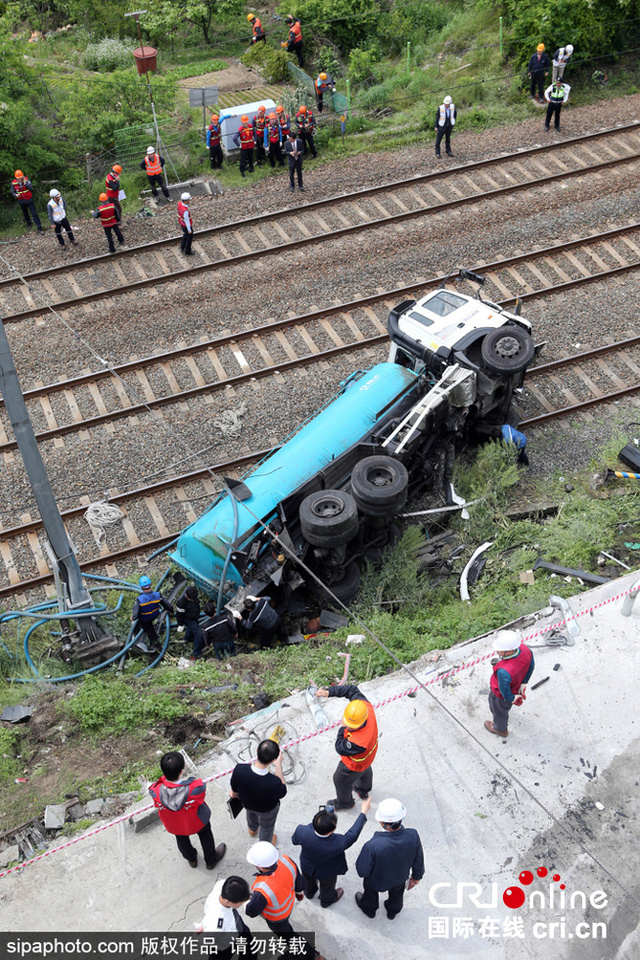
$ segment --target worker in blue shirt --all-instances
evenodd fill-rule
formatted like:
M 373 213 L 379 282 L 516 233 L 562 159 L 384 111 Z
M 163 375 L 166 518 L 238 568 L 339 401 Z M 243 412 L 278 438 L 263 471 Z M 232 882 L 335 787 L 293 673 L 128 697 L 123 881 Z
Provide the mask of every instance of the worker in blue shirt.
M 501 434 L 502 438 L 505 443 L 513 443 L 518 453 L 516 461 L 524 466 L 529 466 L 529 460 L 526 451 L 527 438 L 525 434 L 508 424 L 504 424 L 501 428 Z
M 144 575 L 139 578 L 139 585 L 142 591 L 136 599 L 133 606 L 131 618 L 136 630 L 142 630 L 150 642 L 152 651 L 157 651 L 159 640 L 154 621 L 158 618 L 162 608 L 172 614 L 173 608 L 170 602 L 164 598 L 160 592 L 152 590 L 151 580 L 148 576 Z

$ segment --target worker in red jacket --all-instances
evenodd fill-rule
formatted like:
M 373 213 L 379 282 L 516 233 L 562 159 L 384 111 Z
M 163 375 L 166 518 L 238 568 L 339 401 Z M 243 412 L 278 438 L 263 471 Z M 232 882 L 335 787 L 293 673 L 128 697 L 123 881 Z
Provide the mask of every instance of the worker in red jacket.
M 253 125 L 246 114 L 241 117 L 241 126 L 237 133 L 233 136 L 234 143 L 239 146 L 241 151 L 240 162 L 240 172 L 242 177 L 245 177 L 245 170 L 248 166 L 249 172 L 254 173 L 253 159 L 254 137 Z
M 281 132 L 282 143 L 285 143 L 291 128 L 291 120 L 289 115 L 287 115 L 284 108 L 281 104 L 276 106 L 276 113 Z
M 189 838 L 197 833 L 200 841 L 207 869 L 212 870 L 226 853 L 226 843 L 221 843 L 216 848 L 210 823 L 211 811 L 205 800 L 206 786 L 201 779 L 193 777 L 182 778 L 185 762 L 184 755 L 174 750 L 163 755 L 160 763 L 162 775 L 159 780 L 149 786 L 149 792 L 157 809 L 161 820 L 167 832 L 175 836 L 179 851 L 193 869 L 197 867 L 198 855 Z
M 264 133 L 264 147 L 268 152 L 268 156 L 271 167 L 274 168 L 276 164 L 276 159 L 280 166 L 284 166 L 284 159 L 282 151 L 282 135 L 280 126 L 275 111 L 269 114 L 269 121 Z
M 267 123 L 266 109 L 264 105 L 260 105 L 256 116 L 253 121 L 254 139 L 256 150 L 256 155 L 257 165 L 261 167 L 265 158 L 264 133 Z
M 292 15 L 289 15 L 285 18 L 285 22 L 289 28 L 289 34 L 287 42 L 282 42 L 282 47 L 286 48 L 287 52 L 295 53 L 300 69 L 303 65 L 303 46 L 301 26 L 300 20 Z
M 112 233 L 114 231 L 121 246 L 125 244 L 124 238 L 118 224 L 121 219 L 120 213 L 113 201 L 109 200 L 106 193 L 101 193 L 99 199 L 99 204 L 97 209 L 91 212 L 94 218 L 99 218 L 104 229 L 110 252 L 115 254 L 115 248 Z
M 33 198 L 33 187 L 27 176 L 25 176 L 21 170 L 16 170 L 14 176 L 11 186 L 11 191 L 12 195 L 19 205 L 25 220 L 27 229 L 30 229 L 34 223 L 39 233 L 44 233 L 35 205 Z M 31 218 L 33 216 L 33 224 Z
M 251 42 L 253 44 L 262 41 L 266 41 L 266 36 L 259 18 L 254 13 L 248 13 L 247 18 L 252 27 L 253 35 Z
M 491 733 L 504 738 L 508 736 L 508 726 L 509 712 L 514 703 L 519 707 L 526 698 L 526 688 L 535 666 L 533 655 L 530 648 L 519 640 L 518 634 L 513 630 L 502 630 L 497 635 L 495 642 L 495 650 L 500 655 L 496 662 L 492 661 L 493 671 L 490 682 L 489 705 L 493 718 L 484 722 L 484 727 Z
M 193 221 L 188 203 L 192 200 L 190 193 L 183 192 L 177 207 L 179 222 L 183 232 L 181 243 L 180 250 L 185 256 L 193 255 L 191 247 L 193 236 Z
M 206 136 L 206 146 L 209 151 L 211 167 L 213 169 L 222 168 L 223 162 L 223 154 L 221 146 L 221 122 L 218 114 L 211 115 L 211 122 L 208 128 Z
M 302 105 L 296 114 L 295 121 L 298 127 L 298 136 L 302 139 L 305 144 L 305 151 L 310 152 L 313 158 L 317 158 L 317 153 L 314 141 L 313 134 L 315 127 L 315 118 L 312 109 Z
M 114 203 L 121 215 L 122 212 L 119 196 L 120 192 L 120 175 L 122 171 L 121 165 L 115 164 L 105 178 L 105 186 L 108 199 Z

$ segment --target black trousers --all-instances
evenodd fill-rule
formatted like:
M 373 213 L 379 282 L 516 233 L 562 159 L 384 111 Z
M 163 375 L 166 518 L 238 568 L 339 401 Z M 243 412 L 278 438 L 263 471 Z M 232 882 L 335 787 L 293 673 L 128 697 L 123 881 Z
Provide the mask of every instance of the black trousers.
M 240 160 L 240 171 L 241 175 L 244 175 L 244 170 L 248 167 L 250 172 L 254 172 L 253 161 L 253 148 L 246 149 L 241 149 Z
M 303 189 L 302 167 L 303 159 L 301 156 L 293 160 L 289 159 L 289 170 L 290 186 L 291 190 L 295 190 L 294 176 L 297 172 L 297 180 L 299 188 Z
M 562 102 L 559 103 L 551 101 L 548 105 L 546 114 L 545 127 L 548 128 L 550 124 L 552 116 L 555 114 L 554 121 L 554 125 L 556 129 L 560 129 L 560 115 L 562 106 Z
M 280 166 L 284 166 L 284 160 L 281 145 L 279 141 L 272 143 L 270 143 L 268 156 L 271 167 L 274 168 L 276 164 L 276 159 Z
M 440 146 L 443 136 L 445 139 L 445 148 L 447 152 L 450 152 L 450 141 L 452 129 L 451 124 L 446 124 L 442 127 L 438 126 L 435 147 L 436 156 L 440 154 Z
M 363 882 L 364 892 L 359 904 L 360 908 L 365 914 L 371 918 L 375 916 L 379 906 L 379 892 L 369 885 L 365 878 Z M 404 883 L 388 890 L 388 898 L 384 902 L 388 917 L 392 918 L 402 911 L 405 885 Z
M 334 903 L 338 900 L 336 889 L 337 875 L 331 877 L 318 880 L 303 872 L 306 885 L 305 895 L 311 900 L 316 894 L 319 886 L 320 890 L 320 902 L 322 907 L 327 907 Z
M 151 188 L 153 197 L 158 198 L 157 184 L 161 187 L 163 193 L 166 198 L 170 198 L 169 192 L 164 182 L 162 174 L 155 175 L 146 175 Z
M 186 226 L 182 227 L 183 234 L 180 247 L 181 252 L 186 255 L 191 255 L 191 247 L 193 236 L 193 231 L 189 231 Z M 202 633 L 201 629 L 199 633 Z
M 209 148 L 211 168 L 216 169 L 221 168 L 223 164 L 223 152 L 220 144 L 216 145 L 211 144 Z
M 317 153 L 312 133 L 308 131 L 301 131 L 297 134 L 303 141 L 305 145 L 305 150 L 310 151 L 313 158 L 317 158 Z
M 544 71 L 539 71 L 531 74 L 530 83 L 530 94 L 533 98 L 537 88 L 538 99 L 543 100 L 544 92 Z
M 115 252 L 115 248 L 113 240 L 112 231 L 115 233 L 120 245 L 123 245 L 125 241 L 119 226 L 117 224 L 112 227 L 104 227 L 104 229 L 110 252 Z
M 266 153 L 263 140 L 260 137 L 256 142 L 256 160 L 258 165 L 261 165 L 266 158 Z
M 62 229 L 64 228 L 71 242 L 75 242 L 73 233 L 68 218 L 66 217 L 54 224 L 54 231 L 61 247 L 65 247 L 65 242 L 62 236 Z
M 353 800 L 352 788 L 355 788 L 362 793 L 371 793 L 373 777 L 372 765 L 363 771 L 358 770 L 352 771 L 340 760 L 334 773 L 333 780 L 336 791 L 336 797 L 339 803 L 344 804 L 350 804 Z
M 150 619 L 143 619 L 139 618 L 135 623 L 134 628 L 137 632 L 138 629 L 142 630 L 153 646 L 158 644 L 159 640 L 155 625 L 154 620 Z M 104 228 L 106 230 L 111 228 Z
M 215 843 L 210 823 L 208 823 L 199 831 L 197 835 L 200 841 L 205 862 L 208 866 L 216 862 Z M 184 858 L 193 863 L 197 858 L 197 852 L 192 843 L 189 835 L 176 835 L 176 840 L 178 848 Z
M 267 628 L 261 628 L 259 642 L 261 647 L 267 647 L 271 645 L 276 634 L 281 641 L 286 643 L 288 640 L 288 636 L 281 620 L 279 618 L 277 622 L 273 627 Z
M 303 45 L 302 41 L 298 42 L 299 43 L 294 43 L 292 47 L 288 52 L 295 53 L 299 65 L 301 69 L 303 65 Z
M 25 201 L 18 201 L 24 217 L 27 226 L 31 226 L 32 222 L 31 217 L 33 218 L 33 222 L 38 229 L 38 230 L 42 230 L 41 222 L 37 213 L 34 200 L 30 199 Z

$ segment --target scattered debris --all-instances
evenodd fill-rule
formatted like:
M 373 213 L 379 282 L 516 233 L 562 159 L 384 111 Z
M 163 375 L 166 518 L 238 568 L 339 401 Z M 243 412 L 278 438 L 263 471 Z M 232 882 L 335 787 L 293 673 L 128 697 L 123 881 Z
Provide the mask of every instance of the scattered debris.
M 56 805 L 47 805 L 45 809 L 44 818 L 44 824 L 46 829 L 51 830 L 61 829 L 65 824 L 67 809 L 67 804 L 58 804 Z
M 531 690 L 534 690 L 538 688 L 547 682 L 550 678 L 551 677 L 547 676 L 539 681 L 532 685 Z
M 535 584 L 535 576 L 533 570 L 526 570 L 524 571 L 520 571 L 519 575 L 519 579 L 521 583 L 531 585 Z
M 463 601 L 470 601 L 468 585 L 476 582 L 479 577 L 486 562 L 486 558 L 480 559 L 485 552 L 493 545 L 493 541 L 487 541 L 476 549 L 463 571 L 460 578 L 460 596 Z
M 97 798 L 89 801 L 85 806 L 86 815 L 89 817 L 100 816 L 105 802 L 105 798 Z
M 346 642 L 348 644 L 360 644 L 365 641 L 366 638 L 365 635 L 348 635 Z
M 177 668 L 181 670 L 185 670 L 190 668 L 195 662 L 185 657 L 180 657 L 177 664 Z
M 608 559 L 622 567 L 627 570 L 631 570 L 631 567 L 625 563 L 619 560 L 615 557 L 606 551 L 602 550 L 600 553 L 600 556 Z M 600 558 L 599 556 L 598 561 L 599 563 Z
M 316 684 L 312 683 L 308 686 L 305 695 L 306 702 L 316 724 L 316 728 L 320 731 L 326 729 L 329 725 L 329 721 L 325 713 L 323 708 L 316 695 L 318 688 Z
M 326 630 L 336 630 L 346 627 L 348 623 L 348 618 L 341 615 L 324 610 L 322 610 L 319 620 L 319 626 Z
M 599 801 L 595 801 L 595 807 L 599 810 L 601 811 L 605 809 L 604 805 Z
M 562 664 L 558 663 L 554 665 L 553 669 L 554 671 L 558 671 L 561 667 L 561 665 Z
M 9 866 L 9 864 L 19 861 L 20 857 L 20 850 L 17 844 L 6 848 L 0 852 L 0 868 L 5 868 Z
M 555 564 L 548 563 L 538 558 L 533 566 L 533 570 L 543 569 L 561 576 L 572 576 L 587 582 L 597 584 L 604 584 L 610 582 L 610 578 L 598 576 L 579 569 L 568 568 Z
M 152 810 L 145 810 L 134 813 L 132 817 L 130 817 L 128 822 L 136 834 L 159 822 L 159 814 L 157 809 L 153 808 Z
M 503 516 L 508 520 L 514 522 L 527 519 L 542 519 L 548 517 L 557 515 L 560 508 L 558 504 L 549 502 L 538 502 L 527 505 L 517 505 L 509 508 L 504 511 Z
M 271 705 L 271 699 L 269 695 L 266 691 L 261 691 L 253 697 L 252 701 L 255 707 L 259 710 L 261 710 Z
M 352 654 L 340 652 L 336 655 L 339 657 L 345 658 L 345 664 L 343 674 L 340 680 L 338 681 L 339 685 L 344 685 L 347 679 L 350 665 L 351 655 Z
M 25 722 L 30 719 L 34 711 L 35 707 L 15 706 L 8 706 L 10 707 L 5 707 L 0 716 L 0 720 L 13 723 L 18 723 Z
M 569 602 L 564 598 L 556 595 L 552 595 L 548 598 L 552 608 L 560 610 L 565 620 L 565 625 L 566 629 L 572 638 L 577 637 L 580 633 L 580 628 L 576 620 Z M 574 645 L 572 639 L 567 645 Z

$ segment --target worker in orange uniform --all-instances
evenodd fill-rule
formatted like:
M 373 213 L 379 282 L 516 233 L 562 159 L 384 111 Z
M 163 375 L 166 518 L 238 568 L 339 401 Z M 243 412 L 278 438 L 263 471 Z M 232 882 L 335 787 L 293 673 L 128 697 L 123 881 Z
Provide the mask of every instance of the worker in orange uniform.
M 221 146 L 221 122 L 219 116 L 215 114 L 211 116 L 211 122 L 207 130 L 206 139 L 206 146 L 209 151 L 211 167 L 213 169 L 222 168 L 223 162 L 223 154 Z
M 295 121 L 298 127 L 298 136 L 302 139 L 305 144 L 305 150 L 310 151 L 313 158 L 317 158 L 317 153 L 314 141 L 313 134 L 315 127 L 315 118 L 312 109 L 302 105 L 296 114 Z
M 275 112 L 271 112 L 268 118 L 268 124 L 265 129 L 264 134 L 264 147 L 268 152 L 268 156 L 271 167 L 274 168 L 277 161 L 280 166 L 284 166 L 284 159 L 282 151 L 282 135 L 280 126 Z
M 288 40 L 280 45 L 284 48 L 286 48 L 287 52 L 295 53 L 301 69 L 303 65 L 303 44 L 301 26 L 300 20 L 292 15 L 289 15 L 285 18 L 285 22 L 289 28 L 289 33 Z
M 112 169 L 107 175 L 105 179 L 105 186 L 108 199 L 114 203 L 120 214 L 122 213 L 121 204 L 119 199 L 120 189 L 120 175 L 122 171 L 121 165 L 115 164 Z
M 337 810 L 353 809 L 355 803 L 352 793 L 352 788 L 362 800 L 368 799 L 372 786 L 372 766 L 378 747 L 378 726 L 373 706 L 356 685 L 333 685 L 328 688 L 317 689 L 316 697 L 344 697 L 350 701 L 344 712 L 342 725 L 338 731 L 335 747 L 341 758 L 333 777 L 337 797 L 327 802 Z
M 317 104 L 319 113 L 322 113 L 323 109 L 323 95 L 328 91 L 336 92 L 336 88 L 332 79 L 331 76 L 322 71 L 314 82 Z
M 285 143 L 291 128 L 291 123 L 290 116 L 285 112 L 284 108 L 281 104 L 276 106 L 276 113 L 281 133 L 282 142 Z
M 115 233 L 120 245 L 124 245 L 125 241 L 118 224 L 121 218 L 120 214 L 113 201 L 109 200 L 106 193 L 102 192 L 99 197 L 99 207 L 94 211 L 92 211 L 92 217 L 99 218 L 104 229 L 110 252 L 115 254 L 115 248 L 113 240 L 112 231 Z
M 266 36 L 259 18 L 254 13 L 249 13 L 246 18 L 252 26 L 253 32 L 251 43 L 254 44 L 261 41 L 266 41 Z
M 289 920 L 296 901 L 304 898 L 305 881 L 295 862 L 286 855 L 280 855 L 276 847 L 268 841 L 259 841 L 251 847 L 246 857 L 247 861 L 258 869 L 251 886 L 252 896 L 245 908 L 248 917 L 262 916 L 272 932 L 287 935 L 295 932 Z M 315 960 L 324 960 L 316 949 Z
M 193 255 L 191 247 L 193 236 L 193 221 L 189 205 L 192 198 L 189 192 L 183 192 L 177 207 L 179 222 L 183 232 L 181 243 L 180 250 L 185 256 Z
M 241 151 L 240 162 L 240 172 L 242 177 L 245 177 L 245 170 L 248 166 L 249 172 L 254 173 L 253 158 L 254 136 L 253 125 L 246 114 L 241 117 L 241 126 L 237 133 L 233 136 L 234 143 L 239 146 Z
M 15 170 L 14 179 L 11 184 L 11 192 L 14 199 L 18 202 L 24 217 L 27 229 L 31 229 L 34 223 L 39 233 L 44 233 L 42 225 L 36 210 L 35 203 L 33 199 L 33 187 L 27 176 L 25 176 L 21 170 Z M 30 218 L 33 217 L 33 224 Z
M 173 201 L 165 184 L 162 174 L 162 169 L 165 164 L 164 158 L 157 154 L 153 146 L 149 146 L 146 151 L 146 155 L 140 164 L 140 168 L 145 170 L 151 189 L 154 198 L 158 197 L 156 185 L 159 184 L 166 199 L 170 202 Z
M 254 139 L 256 150 L 256 161 L 258 166 L 262 166 L 265 156 L 264 133 L 267 123 L 266 109 L 264 105 L 260 105 L 256 116 L 253 121 Z

